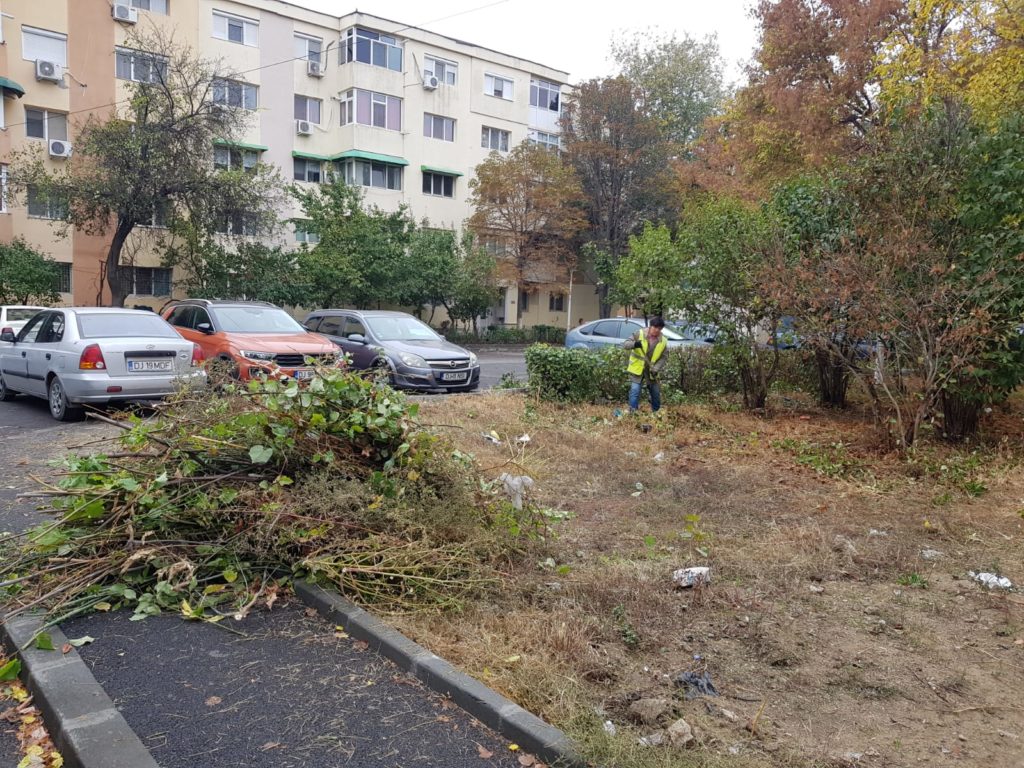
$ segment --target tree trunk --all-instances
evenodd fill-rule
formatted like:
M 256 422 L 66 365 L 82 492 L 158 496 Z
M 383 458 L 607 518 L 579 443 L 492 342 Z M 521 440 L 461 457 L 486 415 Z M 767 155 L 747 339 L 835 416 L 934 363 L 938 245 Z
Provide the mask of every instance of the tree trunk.
M 611 306 L 608 300 L 609 287 L 603 284 L 598 287 L 599 305 L 599 318 L 604 319 L 609 318 L 611 314 Z
M 122 250 L 127 239 L 134 227 L 133 223 L 123 218 L 119 218 L 106 258 L 106 277 L 111 295 L 111 307 L 123 307 L 127 295 L 124 290 L 120 261 Z
M 749 410 L 765 409 L 768 393 L 762 372 L 747 363 L 742 363 L 740 367 L 740 371 L 745 408 Z
M 566 329 L 568 333 L 572 327 L 572 297 L 574 270 L 570 269 L 568 272 L 569 279 L 568 284 L 567 309 Z
M 843 360 L 830 350 L 815 350 L 815 359 L 818 371 L 820 404 L 825 407 L 845 408 L 847 404 L 847 392 L 850 381 L 849 371 Z
M 960 442 L 976 435 L 978 431 L 981 413 L 981 404 L 973 400 L 968 399 L 959 394 L 947 391 L 942 391 L 941 402 L 944 419 L 943 435 L 946 440 L 953 442 Z

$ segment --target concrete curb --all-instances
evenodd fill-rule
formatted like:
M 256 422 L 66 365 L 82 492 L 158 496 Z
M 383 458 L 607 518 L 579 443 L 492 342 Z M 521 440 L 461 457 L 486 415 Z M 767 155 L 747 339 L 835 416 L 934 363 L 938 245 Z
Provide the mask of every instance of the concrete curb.
M 388 626 L 376 617 L 335 593 L 303 581 L 294 584 L 298 597 L 330 621 L 342 626 L 349 635 L 368 644 L 371 649 L 381 654 L 421 680 L 432 690 L 451 697 L 459 706 L 480 721 L 554 768 L 583 768 L 587 765 L 578 754 L 574 744 L 564 733 L 473 678 L 461 672 L 447 662 Z
M 61 650 L 68 640 L 57 627 L 46 629 L 57 651 L 36 650 L 34 640 L 43 623 L 39 616 L 25 615 L 8 620 L 0 615 L 0 636 L 9 654 L 18 656 L 22 663 L 22 679 L 31 693 L 57 749 L 63 757 L 67 768 L 160 768 L 74 649 L 65 654 Z

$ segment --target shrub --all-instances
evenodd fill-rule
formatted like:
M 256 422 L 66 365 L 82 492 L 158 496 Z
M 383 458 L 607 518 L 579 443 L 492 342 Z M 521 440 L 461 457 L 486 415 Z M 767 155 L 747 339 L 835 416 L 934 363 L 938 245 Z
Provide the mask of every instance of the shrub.
M 565 340 L 565 330 L 550 325 L 539 325 L 527 328 L 521 328 L 502 326 L 491 326 L 479 335 L 466 331 L 451 329 L 444 334 L 449 341 L 458 344 L 523 344 L 538 343 L 563 344 Z

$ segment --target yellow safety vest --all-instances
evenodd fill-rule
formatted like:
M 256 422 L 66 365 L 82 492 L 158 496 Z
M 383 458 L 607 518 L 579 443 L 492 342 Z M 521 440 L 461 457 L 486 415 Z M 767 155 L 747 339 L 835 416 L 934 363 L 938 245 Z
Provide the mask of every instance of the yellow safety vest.
M 631 352 L 627 373 L 639 376 L 643 375 L 649 345 L 649 341 L 645 329 L 641 334 L 639 345 L 634 347 Z M 661 356 L 667 346 L 666 338 L 662 334 L 657 343 L 651 356 L 651 364 L 655 363 Z

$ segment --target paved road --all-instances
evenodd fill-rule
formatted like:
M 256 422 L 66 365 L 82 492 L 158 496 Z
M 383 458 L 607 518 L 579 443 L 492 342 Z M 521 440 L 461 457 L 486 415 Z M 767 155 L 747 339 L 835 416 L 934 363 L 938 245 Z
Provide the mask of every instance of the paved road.
M 494 387 L 505 373 L 513 374 L 517 380 L 526 381 L 526 365 L 522 348 L 512 347 L 506 350 L 498 348 L 489 348 L 477 350 L 477 354 L 481 365 L 481 389 L 487 389 Z

